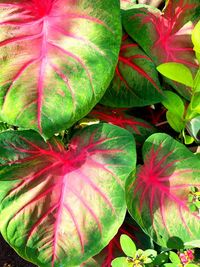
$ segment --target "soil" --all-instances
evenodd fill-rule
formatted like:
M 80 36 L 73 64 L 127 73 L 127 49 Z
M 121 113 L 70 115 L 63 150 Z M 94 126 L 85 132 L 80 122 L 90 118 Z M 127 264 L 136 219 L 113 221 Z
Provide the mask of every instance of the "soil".
M 18 255 L 5 241 L 1 235 L 0 236 L 0 267 L 37 267 L 37 266 L 30 263 L 24 260 L 19 256 Z

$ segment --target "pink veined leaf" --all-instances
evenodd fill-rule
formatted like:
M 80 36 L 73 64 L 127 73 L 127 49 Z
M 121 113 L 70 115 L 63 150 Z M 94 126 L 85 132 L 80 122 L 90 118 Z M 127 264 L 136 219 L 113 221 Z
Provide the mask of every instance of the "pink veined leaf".
M 123 129 L 109 124 L 98 124 L 79 131 L 72 139 L 67 148 L 55 137 L 46 144 L 38 134 L 31 131 L 3 132 L 0 136 L 0 169 L 1 173 L 0 184 L 3 189 L 0 194 L 1 233 L 11 246 L 23 257 L 40 266 L 55 267 L 62 265 L 78 265 L 99 252 L 113 237 L 122 223 L 126 210 L 124 191 L 124 181 L 134 167 L 135 155 L 134 141 L 131 135 Z
M 119 3 L 115 0 L 96 2 L 89 0 L 80 1 L 74 0 L 52 0 L 8 1 L 0 0 L 0 27 L 1 31 L 0 40 L 0 64 L 1 68 L 0 89 L 2 93 L 2 100 L 0 104 L 1 117 L 10 124 L 33 129 L 48 137 L 64 128 L 69 127 L 80 118 L 87 114 L 100 99 L 110 82 L 116 65 L 120 42 L 120 30 Z M 82 85 L 83 83 L 86 98 L 81 97 Z M 101 79 L 101 85 L 99 88 L 99 79 Z M 112 13 L 109 12 L 112 6 Z
M 156 65 L 167 62 L 176 62 L 181 63 L 191 68 L 194 73 L 198 68 L 191 38 L 191 33 L 194 27 L 194 22 L 192 22 L 191 13 L 194 14 L 194 10 L 199 6 L 199 2 L 190 0 L 191 1 L 178 0 L 180 1 L 170 1 L 163 14 L 158 10 L 150 8 L 135 8 L 127 12 L 123 13 L 123 25 L 128 33 L 142 48 L 147 54 L 154 61 Z M 191 97 L 189 88 L 182 88 L 173 82 L 172 85 L 182 94 L 187 98 Z M 143 38 L 140 38 L 142 34 Z
M 115 71 L 115 75 L 109 87 L 101 101 L 101 103 L 109 106 L 122 107 L 128 107 L 143 106 L 148 105 L 154 103 L 160 102 L 162 98 L 162 89 L 158 78 L 158 74 L 154 64 L 151 59 L 147 56 L 135 42 L 133 42 L 127 34 L 124 34 L 122 38 L 122 42 L 118 59 L 118 63 Z
M 130 179 L 127 186 L 128 194 L 128 207 L 132 215 L 137 222 L 142 222 L 142 228 L 151 235 L 155 242 L 163 246 L 167 247 L 171 238 L 178 237 L 184 242 L 188 242 L 198 238 L 198 232 L 200 228 L 200 217 L 198 213 L 190 211 L 190 203 L 188 199 L 190 192 L 193 187 L 200 189 L 200 179 L 199 160 L 183 145 L 174 140 L 166 134 L 154 134 L 146 140 L 143 148 L 144 160 L 144 165 L 138 167 L 135 176 L 136 180 Z
M 116 109 L 109 108 L 98 105 L 89 113 L 89 115 L 87 116 L 96 118 L 102 121 L 107 122 L 111 124 L 116 125 L 125 129 L 131 132 L 134 136 L 136 140 L 136 143 L 140 144 L 144 142 L 147 137 L 156 131 L 156 130 L 152 125 L 148 123 L 144 120 L 137 118 L 126 113 L 127 109 L 120 108 Z
M 199 66 L 194 62 L 195 58 L 192 44 L 191 39 L 191 32 L 194 27 L 192 23 L 186 23 L 184 20 L 187 11 L 193 9 L 198 5 L 190 4 L 184 4 L 183 1 L 179 1 L 179 5 L 174 5 L 171 0 L 167 8 L 163 14 L 154 11 L 151 12 L 146 9 L 142 8 L 136 14 L 136 9 L 134 13 L 130 18 L 130 21 L 140 20 L 140 24 L 139 28 L 151 27 L 151 31 L 148 33 L 151 37 L 149 44 L 145 42 L 144 38 L 140 38 L 140 41 L 137 40 L 137 32 L 135 32 L 136 36 L 133 37 L 141 46 L 154 61 L 158 64 L 166 62 L 173 61 L 177 62 L 196 68 Z M 131 36 L 133 35 L 128 31 Z

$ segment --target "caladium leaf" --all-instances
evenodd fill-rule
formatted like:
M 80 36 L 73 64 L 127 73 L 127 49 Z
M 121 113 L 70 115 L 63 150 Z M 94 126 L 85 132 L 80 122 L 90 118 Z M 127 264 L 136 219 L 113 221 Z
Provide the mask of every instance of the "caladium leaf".
M 115 75 L 108 89 L 102 98 L 101 103 L 108 106 L 119 107 L 130 107 L 143 106 L 147 105 L 154 104 L 161 101 L 162 97 L 162 91 L 158 77 L 158 74 L 155 65 L 149 57 L 140 49 L 138 45 L 129 38 L 127 34 L 124 34 L 122 42 L 119 57 L 118 63 L 115 71 Z
M 38 133 L 31 131 L 10 131 L 0 134 L 0 200 L 1 232 L 7 242 L 23 257 L 40 266 L 77 266 L 103 249 L 114 236 L 124 219 L 126 208 L 124 193 L 124 185 L 126 178 L 134 168 L 136 157 L 134 139 L 128 131 L 109 124 L 98 124 L 83 129 L 75 134 L 71 140 L 67 149 L 63 145 L 58 139 L 54 138 L 45 143 Z
M 24 1 L 0 0 L 0 27 L 1 31 L 0 42 L 0 98 L 0 115 L 2 119 L 10 124 L 39 131 L 44 137 L 49 137 L 58 132 L 69 127 L 75 122 L 87 114 L 100 99 L 107 88 L 112 78 L 117 61 L 121 37 L 120 12 L 119 2 L 115 0 L 84 0 L 80 1 L 74 0 L 36 0 Z
M 198 65 L 196 62 L 195 54 L 193 50 L 193 45 L 191 39 L 191 33 L 194 25 L 193 24 L 188 16 L 190 10 L 191 14 L 199 4 L 199 2 L 195 4 L 190 1 L 185 1 L 182 0 L 178 1 L 169 1 L 169 3 L 176 2 L 173 4 L 168 4 L 164 14 L 157 9 L 148 7 L 137 8 L 137 5 L 134 9 L 123 12 L 123 25 L 128 33 L 142 48 L 155 63 L 157 65 L 168 62 L 174 62 L 181 63 L 191 68 L 195 72 Z M 184 86 L 177 86 L 175 82 L 171 82 L 175 89 L 179 91 L 183 96 L 189 99 L 191 95 L 191 89 Z
M 157 131 L 155 127 L 154 127 L 149 123 L 144 120 L 138 118 L 134 116 L 130 115 L 126 112 L 126 109 L 114 109 L 105 107 L 98 105 L 89 113 L 89 115 L 88 116 L 99 119 L 101 121 L 107 122 L 111 124 L 116 125 L 123 128 L 127 130 L 133 134 L 138 145 L 143 144 L 143 143 L 148 136 L 156 132 Z
M 195 201 L 194 197 L 191 203 L 188 198 L 191 194 L 191 188 L 195 187 L 196 190 L 200 190 L 200 162 L 198 158 L 182 144 L 176 141 L 171 137 L 165 134 L 159 133 L 151 136 L 147 139 L 143 147 L 144 165 L 138 167 L 135 175 L 127 180 L 127 203 L 129 211 L 133 217 L 143 229 L 147 233 L 160 245 L 164 247 L 170 247 L 172 242 L 174 247 L 176 247 L 177 237 L 184 243 L 199 239 L 200 223 L 200 218 L 198 210 L 191 212 L 189 207 Z
M 166 62 L 177 62 L 182 63 L 190 67 L 196 67 L 195 58 L 191 38 L 191 34 L 193 27 L 192 22 L 188 24 L 184 19 L 187 18 L 187 12 L 199 5 L 187 3 L 182 3 L 185 1 L 179 0 L 181 1 L 176 1 L 176 5 L 170 4 L 163 14 L 158 9 L 149 7 L 134 8 L 123 13 L 123 24 L 125 29 L 128 33 L 144 50 L 156 63 L 156 64 L 160 64 Z M 143 38 L 141 38 L 141 34 L 143 34 Z

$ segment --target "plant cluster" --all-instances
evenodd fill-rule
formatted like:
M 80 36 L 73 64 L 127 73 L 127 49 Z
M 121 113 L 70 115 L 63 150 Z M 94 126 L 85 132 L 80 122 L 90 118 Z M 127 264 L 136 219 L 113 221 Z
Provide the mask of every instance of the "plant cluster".
M 200 156 L 198 146 L 200 142 L 200 5 L 199 0 L 180 0 L 152 1 L 116 0 L 0 0 L 0 186 L 0 233 L 21 257 L 41 267 L 111 267 L 141 267 L 145 266 L 182 267 L 194 267 L 198 259 L 197 253 L 200 246 Z

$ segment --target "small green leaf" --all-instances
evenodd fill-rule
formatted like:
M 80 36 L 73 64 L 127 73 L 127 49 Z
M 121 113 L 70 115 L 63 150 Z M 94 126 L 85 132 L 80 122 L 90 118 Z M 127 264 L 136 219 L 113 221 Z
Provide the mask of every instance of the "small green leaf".
M 191 102 L 191 109 L 199 114 L 200 114 L 200 91 L 195 91 L 192 97 Z
M 193 195 L 191 194 L 189 194 L 188 198 L 188 202 L 192 202 L 193 200 Z M 192 190 L 192 192 L 193 192 L 193 191 Z
M 195 204 L 190 204 L 189 206 L 189 210 L 192 212 L 196 212 L 197 208 Z
M 148 249 L 144 251 L 142 256 L 146 257 L 147 259 L 143 262 L 145 263 L 149 263 L 153 262 L 157 255 L 157 251 L 156 251 L 152 249 Z
M 192 74 L 189 68 L 184 65 L 180 63 L 172 62 L 167 62 L 169 63 L 164 63 L 158 66 L 157 69 L 161 74 L 170 79 L 185 85 L 188 86 L 193 87 L 193 79 Z
M 192 41 L 194 46 L 194 50 L 197 52 L 200 52 L 200 41 L 199 43 L 200 37 L 200 20 L 196 25 L 192 32 Z
M 169 256 L 168 253 L 169 252 L 164 252 L 158 255 L 157 256 L 153 262 L 153 263 L 155 266 L 159 266 L 163 264 L 167 261 Z
M 194 142 L 194 138 L 188 135 L 187 136 L 183 130 L 184 143 L 187 145 L 192 144 Z
M 126 257 L 119 257 L 115 259 L 114 259 L 111 264 L 112 267 L 130 267 L 130 263 L 127 261 Z
M 163 92 L 164 100 L 163 99 L 162 103 L 167 110 L 176 114 L 180 117 L 183 117 L 185 110 L 184 102 L 183 101 L 176 93 L 169 91 L 165 91 Z
M 120 243 L 123 251 L 127 256 L 134 258 L 136 253 L 136 247 L 134 243 L 131 238 L 126 235 L 122 234 L 124 235 L 121 235 L 120 239 Z
M 185 123 L 181 120 L 183 119 L 181 118 L 175 113 L 168 111 L 167 110 L 166 116 L 167 120 L 170 125 L 175 131 L 180 133 L 184 128 L 185 127 Z
M 200 91 L 200 69 L 199 69 L 196 74 L 194 81 L 194 90 L 195 92 Z
M 175 252 L 171 251 L 169 253 L 169 259 L 170 259 L 172 263 L 178 264 L 182 263 L 181 262 L 179 257 Z

